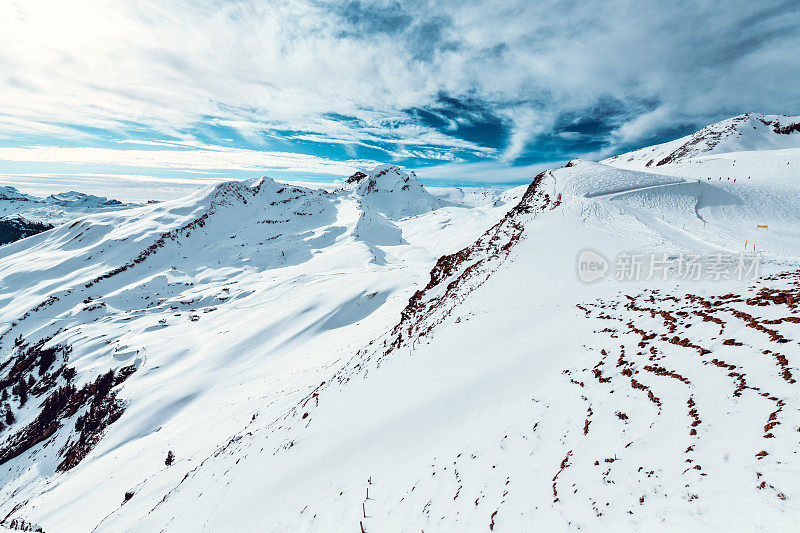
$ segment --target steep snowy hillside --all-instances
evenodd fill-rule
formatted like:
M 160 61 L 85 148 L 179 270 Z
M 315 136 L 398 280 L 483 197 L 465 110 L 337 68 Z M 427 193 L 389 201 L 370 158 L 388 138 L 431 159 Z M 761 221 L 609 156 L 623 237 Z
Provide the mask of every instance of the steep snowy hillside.
M 614 166 L 640 170 L 682 162 L 700 156 L 738 152 L 800 148 L 800 116 L 768 115 L 753 113 L 746 113 L 708 126 L 691 135 L 668 142 L 612 157 L 601 162 Z
M 791 182 L 758 175 L 747 189 L 731 189 L 720 180 L 634 171 L 575 160 L 565 167 L 540 173 L 530 185 L 466 207 L 456 193 L 433 198 L 412 176 L 388 165 L 351 177 L 343 189 L 331 192 L 282 185 L 267 179 L 222 184 L 178 201 L 88 217 L 0 249 L 1 381 L 11 421 L 0 435 L 0 517 L 49 531 L 183 531 L 650 530 L 792 529 L 800 518 L 799 437 L 800 224 L 789 208 L 798 202 Z M 576 264 L 588 249 L 604 271 L 590 284 L 580 282 Z M 763 277 L 754 279 L 757 257 L 738 255 L 756 232 Z M 749 225 L 768 210 L 779 227 L 765 231 Z
M 687 232 L 678 226 L 639 217 L 647 208 L 616 201 L 617 190 L 672 188 L 667 178 L 654 185 L 652 176 L 577 164 L 538 176 L 515 207 L 471 246 L 438 259 L 427 284 L 411 297 L 393 329 L 353 354 L 350 359 L 291 405 L 261 408 L 254 419 L 165 492 L 144 480 L 136 494 L 101 523 L 106 528 L 213 530 L 231 527 L 306 530 L 552 530 L 683 529 L 758 528 L 769 515 L 771 529 L 787 529 L 798 519 L 797 407 L 798 316 L 797 251 L 792 273 L 761 280 L 603 282 L 584 286 L 571 272 L 579 251 L 591 246 L 609 257 L 628 250 L 687 250 Z M 681 213 L 681 199 L 668 192 L 659 204 Z M 593 174 L 601 186 L 584 185 Z
M 800 181 L 788 173 L 784 176 L 754 174 L 753 179 L 738 181 L 692 177 L 686 173 L 704 165 L 666 166 L 658 168 L 677 171 L 672 176 L 619 169 L 598 163 L 574 161 L 571 167 L 552 171 L 570 192 L 605 201 L 598 203 L 581 203 L 579 216 L 591 224 L 614 219 L 619 231 L 631 224 L 638 226 L 645 224 L 648 232 L 658 235 L 671 250 L 714 251 L 718 250 L 760 252 L 772 262 L 794 264 L 800 240 L 800 212 L 797 208 L 800 195 Z
M 23 500 L 31 511 L 42 498 L 97 499 L 84 519 L 62 517 L 76 532 L 90 528 L 119 504 L 116 488 L 138 483 L 143 471 L 169 485 L 178 471 L 198 462 L 266 405 L 288 406 L 342 363 L 338 361 L 389 327 L 420 279 L 440 255 L 462 247 L 506 211 L 502 206 L 479 209 L 451 206 L 394 221 L 367 207 L 375 190 L 330 192 L 282 185 L 266 178 L 221 184 L 176 201 L 119 211 L 98 213 L 0 249 L 0 287 L 2 423 L 0 458 L 3 468 L 0 498 L 4 516 Z M 407 201 L 407 191 L 425 192 L 416 180 L 391 167 L 391 179 L 398 175 L 410 187 L 396 189 L 374 177 L 383 202 Z M 84 484 L 99 468 L 118 471 L 90 493 Z M 163 462 L 168 450 L 174 450 L 176 468 L 166 469 Z
M 800 218 L 797 199 L 800 194 L 800 117 L 754 114 L 750 113 L 714 124 L 689 137 L 607 159 L 601 163 L 618 168 L 638 170 L 681 179 L 695 184 L 672 187 L 672 191 L 680 191 L 688 197 L 693 195 L 699 218 L 723 232 L 732 227 L 741 245 L 783 255 L 794 249 Z

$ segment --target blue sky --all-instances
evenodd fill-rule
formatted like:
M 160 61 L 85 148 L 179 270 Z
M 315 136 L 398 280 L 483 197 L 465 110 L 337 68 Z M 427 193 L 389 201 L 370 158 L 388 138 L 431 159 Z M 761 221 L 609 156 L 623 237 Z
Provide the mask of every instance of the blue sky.
M 299 180 L 332 180 L 382 161 L 413 168 L 429 184 L 505 185 L 527 182 L 539 170 L 576 157 L 596 159 L 688 134 L 711 122 L 747 111 L 800 114 L 800 6 L 796 1 L 658 2 L 607 0 L 517 2 L 347 1 L 152 0 L 105 1 L 7 0 L 0 5 L 0 182 L 31 190 L 81 189 L 125 197 L 167 197 L 211 181 L 260 175 Z

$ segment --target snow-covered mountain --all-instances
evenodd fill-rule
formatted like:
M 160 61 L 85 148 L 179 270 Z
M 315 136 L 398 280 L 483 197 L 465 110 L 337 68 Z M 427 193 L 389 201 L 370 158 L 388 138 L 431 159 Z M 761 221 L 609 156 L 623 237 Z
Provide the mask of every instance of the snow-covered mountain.
M 714 213 L 710 216 L 725 218 L 724 226 L 740 226 L 748 238 L 769 239 L 776 235 L 773 231 L 766 235 L 762 232 L 753 234 L 746 231 L 761 225 L 788 230 L 787 240 L 800 221 L 797 199 L 800 189 L 800 116 L 767 115 L 747 113 L 706 127 L 693 135 L 662 144 L 606 159 L 602 163 L 613 167 L 655 173 L 689 181 L 699 182 L 698 207 Z
M 16 188 L 9 186 L 0 186 L 0 201 L 29 201 L 34 197 L 19 192 Z
M 694 134 L 671 141 L 608 158 L 603 163 L 624 168 L 641 170 L 652 167 L 654 171 L 661 171 L 656 167 L 685 162 L 693 158 L 738 152 L 790 149 L 795 150 L 800 149 L 800 116 L 768 115 L 753 113 L 746 113 L 705 127 Z
M 220 184 L 176 201 L 93 215 L 0 248 L 0 383 L 5 427 L 0 435 L 0 516 L 6 526 L 57 531 L 311 530 L 315 531 L 488 530 L 493 531 L 659 529 L 759 529 L 791 530 L 800 518 L 798 462 L 800 246 L 796 173 L 763 174 L 759 152 L 747 153 L 751 179 L 727 180 L 715 165 L 683 161 L 635 170 L 579 160 L 536 176 L 529 185 L 482 199 L 457 191 L 432 196 L 412 174 L 390 165 L 355 174 L 335 192 L 288 186 L 266 179 Z M 762 252 L 761 277 L 680 278 L 684 256 L 721 257 L 747 250 Z M 668 266 L 625 281 L 614 276 L 620 260 L 652 254 Z M 607 261 L 608 273 L 591 284 L 580 282 L 575 263 L 586 250 Z
M 143 444 L 162 456 L 161 443 L 169 441 L 181 465 L 189 456 L 202 457 L 248 421 L 264 404 L 289 405 L 352 352 L 391 325 L 415 286 L 441 254 L 459 249 L 480 234 L 484 225 L 504 215 L 505 207 L 471 208 L 445 205 L 426 193 L 417 181 L 393 166 L 372 173 L 374 186 L 334 192 L 282 185 L 267 178 L 220 184 L 176 201 L 89 215 L 49 231 L 0 248 L 0 279 L 3 329 L 0 338 L 2 352 L 3 428 L 0 455 L 4 470 L 0 501 L 9 504 L 22 494 L 50 494 L 65 479 L 98 462 L 84 460 L 88 454 L 118 459 L 117 452 L 141 454 Z M 441 208 L 409 218 L 390 218 L 370 205 L 408 204 L 418 214 L 427 202 Z M 99 504 L 85 521 L 65 520 L 79 531 L 102 519 L 107 510 Z M 203 430 L 203 440 L 181 436 L 188 422 Z M 116 499 L 101 482 L 95 496 Z M 398 178 L 409 187 L 395 187 Z
M 22 193 L 12 186 L 0 186 L 0 246 L 47 230 L 85 215 L 96 212 L 131 208 L 136 204 L 124 204 L 116 200 L 86 194 L 73 191 L 42 197 Z
M 47 203 L 71 207 L 83 206 L 90 208 L 100 208 L 125 205 L 120 201 L 74 191 L 52 194 L 45 198 L 39 197 L 33 195 L 22 193 L 12 186 L 0 186 L 0 201 L 11 201 L 41 203 Z
M 353 190 L 354 194 L 366 209 L 380 213 L 392 219 L 401 218 L 426 212 L 445 206 L 444 201 L 432 195 L 423 188 L 413 171 L 407 174 L 398 167 L 393 165 L 381 165 L 366 173 L 358 172 L 346 180 L 344 186 L 345 190 Z

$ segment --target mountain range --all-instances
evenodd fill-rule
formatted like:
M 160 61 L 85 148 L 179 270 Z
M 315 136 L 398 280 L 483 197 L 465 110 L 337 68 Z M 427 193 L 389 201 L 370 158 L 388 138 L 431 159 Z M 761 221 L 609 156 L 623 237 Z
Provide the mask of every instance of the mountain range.
M 6 529 L 30 531 L 195 531 L 616 530 L 791 530 L 799 521 L 800 372 L 800 117 L 746 114 L 704 128 L 693 135 L 596 162 L 577 160 L 539 174 L 524 186 L 501 191 L 428 191 L 413 173 L 389 164 L 356 173 L 334 191 L 289 185 L 266 178 L 222 183 L 173 201 L 134 206 L 70 193 L 37 200 L 8 187 L 0 189 L 0 210 L 57 226 L 0 247 L 0 518 Z M 63 218 L 34 218 L 49 209 Z

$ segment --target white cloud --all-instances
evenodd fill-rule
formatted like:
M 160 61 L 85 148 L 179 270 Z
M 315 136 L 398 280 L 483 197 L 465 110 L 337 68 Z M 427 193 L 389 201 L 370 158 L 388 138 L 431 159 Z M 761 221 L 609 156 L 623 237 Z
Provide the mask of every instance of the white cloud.
M 612 136 L 615 140 L 617 144 L 627 145 L 647 138 L 666 126 L 670 125 L 673 115 L 670 108 L 663 106 L 654 110 L 637 116 L 622 125 L 612 132 Z
M 23 135 L 79 136 L 61 125 L 75 124 L 124 132 L 135 122 L 164 135 L 185 135 L 184 129 L 213 117 L 255 143 L 272 130 L 288 130 L 341 143 L 404 142 L 404 146 L 473 151 L 477 156 L 512 160 L 526 151 L 537 132 L 548 130 L 561 113 L 579 113 L 612 100 L 628 112 L 610 142 L 619 143 L 647 136 L 647 128 L 704 123 L 744 111 L 795 112 L 800 104 L 799 10 L 796 3 L 776 0 L 684 3 L 617 0 L 510 2 L 471 0 L 456 4 L 409 0 L 404 3 L 295 0 L 130 0 L 123 2 L 39 0 L 5 0 L 0 6 L 0 137 L 13 139 Z M 476 100 L 513 126 L 505 150 L 488 149 L 429 127 L 410 123 L 403 109 L 431 106 L 441 93 Z M 331 113 L 357 119 L 362 125 L 353 129 L 331 118 Z M 452 128 L 464 120 L 448 118 Z
M 487 185 L 498 184 L 502 185 L 511 184 L 520 184 L 529 182 L 541 171 L 554 168 L 563 165 L 564 161 L 557 161 L 545 162 L 528 165 L 513 166 L 505 163 L 494 161 L 484 161 L 480 162 L 469 162 L 447 163 L 415 170 L 419 178 L 424 181 L 447 184 L 464 184 Z
M 148 150 L 132 149 L 121 150 L 109 148 L 85 147 L 61 147 L 40 146 L 36 147 L 0 147 L 0 160 L 41 163 L 59 163 L 89 165 L 106 165 L 155 169 L 194 170 L 276 171 L 324 174 L 346 175 L 358 168 L 377 165 L 376 161 L 364 160 L 339 161 L 306 154 L 220 147 L 185 150 L 172 150 L 152 149 Z
M 527 108 L 518 109 L 512 114 L 513 126 L 508 144 L 502 155 L 504 161 L 513 161 L 523 154 L 529 143 L 538 135 L 544 132 L 552 125 L 553 117 L 545 117 L 543 113 L 538 113 Z

